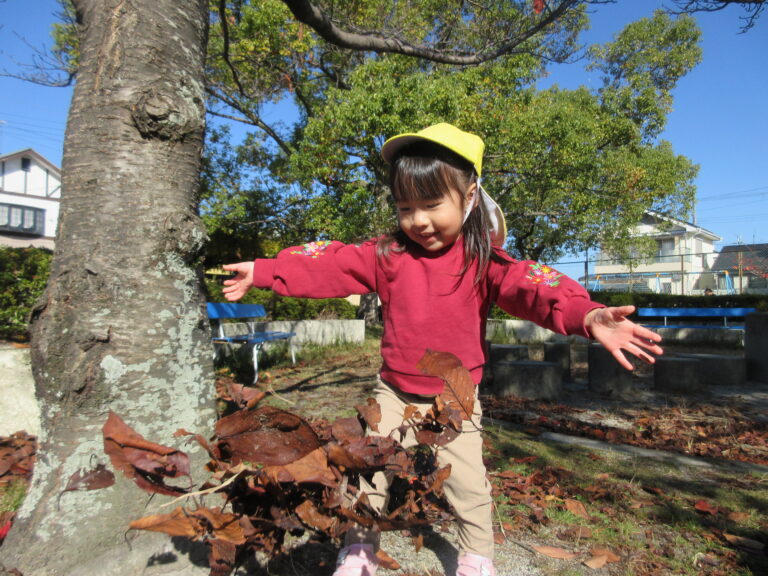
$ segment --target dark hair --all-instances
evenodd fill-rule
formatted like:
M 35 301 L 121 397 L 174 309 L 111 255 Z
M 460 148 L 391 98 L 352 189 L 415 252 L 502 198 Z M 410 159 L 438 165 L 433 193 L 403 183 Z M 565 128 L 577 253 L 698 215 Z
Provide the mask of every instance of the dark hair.
M 462 195 L 462 208 L 466 201 L 465 194 L 471 185 L 478 182 L 477 174 L 469 161 L 442 146 L 427 142 L 417 142 L 402 149 L 392 163 L 389 176 L 390 191 L 395 202 L 418 200 L 428 200 L 440 198 L 450 190 L 458 190 Z M 479 202 L 463 225 L 462 232 L 464 243 L 464 264 L 459 276 L 464 275 L 474 261 L 478 261 L 478 270 L 473 282 L 478 283 L 484 275 L 490 261 L 507 262 L 492 249 L 490 232 L 491 228 L 489 216 L 483 202 Z M 379 240 L 378 251 L 380 255 L 385 257 L 391 251 L 401 251 L 413 248 L 413 243 L 399 227 L 395 231 Z M 481 194 L 478 188 L 475 194 Z

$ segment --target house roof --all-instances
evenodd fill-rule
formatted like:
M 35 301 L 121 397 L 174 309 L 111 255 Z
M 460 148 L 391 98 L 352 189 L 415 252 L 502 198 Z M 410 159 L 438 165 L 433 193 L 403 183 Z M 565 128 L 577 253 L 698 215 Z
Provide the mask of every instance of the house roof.
M 695 224 L 658 212 L 652 211 L 646 211 L 646 216 L 656 220 L 661 220 L 667 222 L 680 229 L 682 232 L 698 234 L 710 240 L 715 241 L 721 240 L 721 237 L 710 231 Z
M 0 155 L 0 162 L 10 160 L 22 157 L 30 157 L 35 159 L 38 163 L 55 172 L 60 178 L 61 172 L 60 167 L 58 167 L 32 148 L 28 148 L 11 153 Z
M 760 244 L 745 244 L 731 245 L 722 247 L 712 267 L 712 271 L 738 271 L 741 266 L 742 270 L 756 269 L 764 271 L 768 271 L 768 243 Z

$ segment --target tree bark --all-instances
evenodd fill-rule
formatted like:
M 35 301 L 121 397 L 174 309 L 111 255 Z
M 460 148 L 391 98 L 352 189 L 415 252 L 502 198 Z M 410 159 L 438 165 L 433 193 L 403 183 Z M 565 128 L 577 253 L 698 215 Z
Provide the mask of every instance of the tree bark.
M 108 489 L 61 493 L 74 473 L 105 461 L 101 429 L 111 410 L 150 440 L 187 449 L 171 436 L 179 427 L 206 435 L 213 423 L 213 371 L 200 265 L 205 234 L 196 209 L 204 124 L 204 59 L 208 16 L 206 0 L 75 0 L 80 32 L 80 67 L 69 115 L 64 147 L 61 215 L 50 282 L 32 317 L 32 364 L 43 418 L 39 452 L 31 488 L 3 548 L 3 565 L 28 575 L 149 574 L 160 567 L 166 573 L 192 574 L 200 568 L 180 567 L 190 560 L 164 536 L 126 531 L 129 522 L 152 512 L 165 498 L 152 499 L 117 472 L 117 483 Z

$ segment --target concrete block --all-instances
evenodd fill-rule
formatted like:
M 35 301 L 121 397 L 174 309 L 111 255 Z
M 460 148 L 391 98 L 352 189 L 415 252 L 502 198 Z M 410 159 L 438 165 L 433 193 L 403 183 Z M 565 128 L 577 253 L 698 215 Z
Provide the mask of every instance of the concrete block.
M 706 387 L 719 386 L 740 386 L 746 383 L 747 376 L 746 359 L 740 356 L 717 354 L 691 353 L 681 353 L 676 356 L 683 358 L 693 358 L 699 360 L 698 364 L 693 368 L 697 371 L 697 377 L 701 385 Z
M 492 365 L 498 362 L 505 361 L 512 361 L 529 360 L 529 350 L 528 345 L 520 344 L 521 345 L 511 344 L 491 344 L 489 354 L 490 364 Z
M 768 384 L 768 313 L 761 312 L 748 315 L 745 320 L 745 353 L 747 368 L 747 377 L 750 381 L 764 384 Z
M 32 435 L 39 435 L 41 427 L 40 417 L 40 409 L 36 398 L 35 385 L 31 369 L 30 352 L 28 348 L 17 348 L 10 346 L 0 345 L 0 436 L 9 436 L 14 433 L 23 430 Z
M 654 389 L 661 392 L 684 393 L 695 393 L 707 390 L 700 380 L 700 360 L 695 358 L 667 357 L 657 357 L 654 367 Z
M 621 396 L 627 393 L 633 386 L 631 373 L 620 365 L 610 352 L 605 349 L 601 344 L 593 343 L 588 346 L 588 386 L 591 391 L 610 396 Z
M 561 366 L 562 374 L 562 380 L 565 382 L 571 382 L 571 345 L 567 342 L 548 342 L 544 344 L 544 362 L 553 362 Z
M 541 362 L 529 360 L 520 360 L 518 361 L 500 361 L 493 365 L 494 377 L 490 392 L 499 397 L 513 396 L 530 399 L 545 399 L 550 400 L 559 398 L 562 391 L 562 369 L 559 363 L 551 362 Z

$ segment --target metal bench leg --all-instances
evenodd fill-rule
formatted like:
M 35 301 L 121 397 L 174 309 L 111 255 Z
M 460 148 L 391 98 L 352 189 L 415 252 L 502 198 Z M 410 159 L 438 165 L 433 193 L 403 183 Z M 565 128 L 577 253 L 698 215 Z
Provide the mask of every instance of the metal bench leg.
M 254 376 L 253 384 L 255 385 L 258 380 L 258 356 L 261 346 L 260 344 L 253 344 L 252 354 L 253 358 Z
M 292 338 L 289 338 L 289 344 L 292 361 L 292 363 L 295 367 L 295 351 L 293 343 Z

